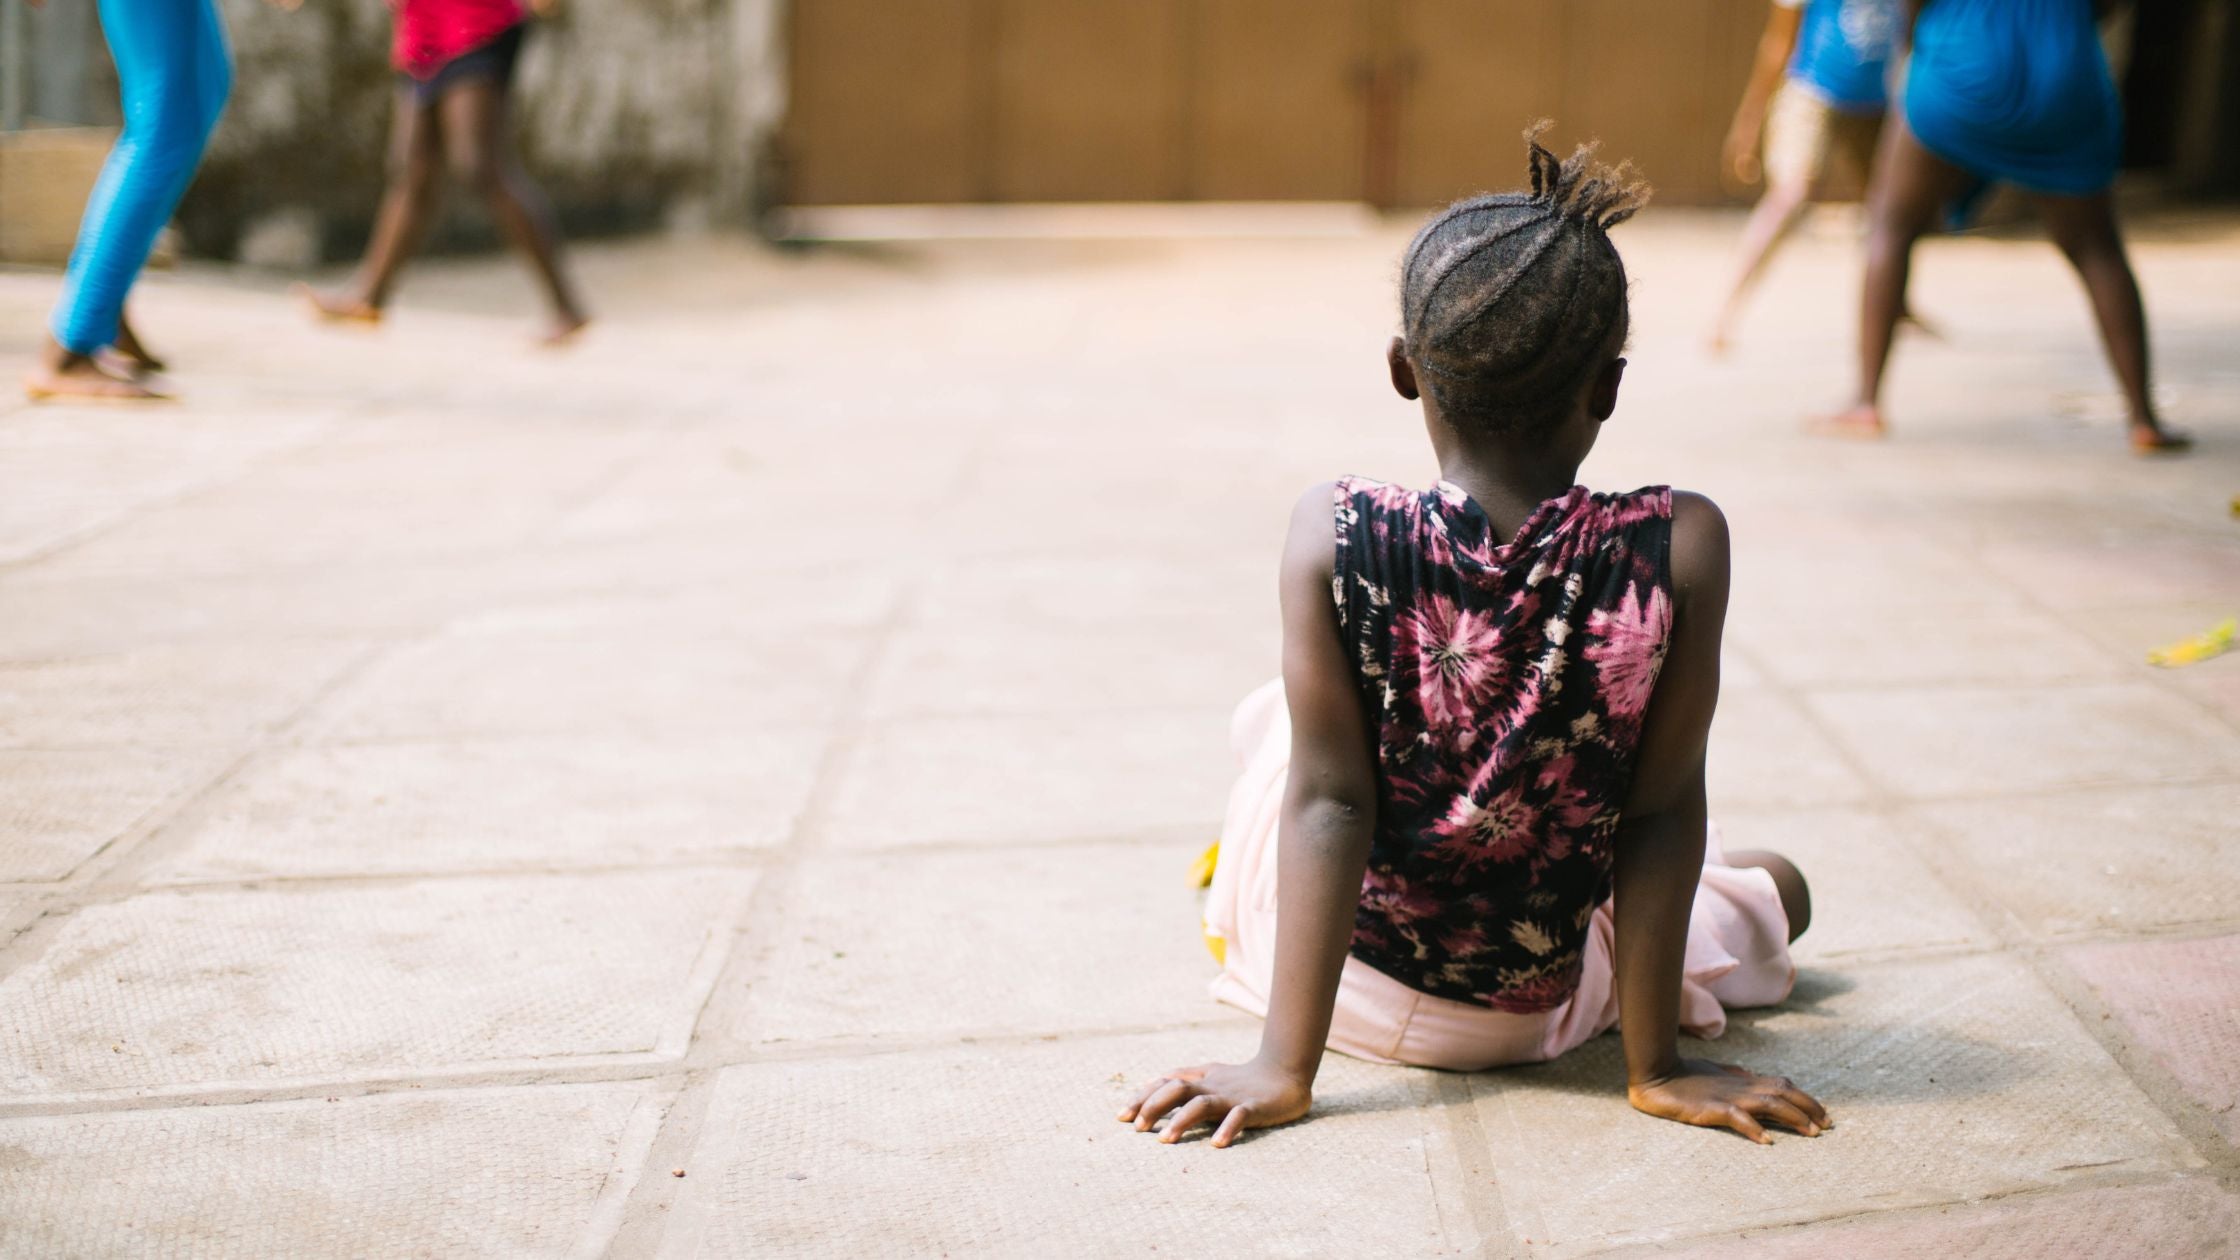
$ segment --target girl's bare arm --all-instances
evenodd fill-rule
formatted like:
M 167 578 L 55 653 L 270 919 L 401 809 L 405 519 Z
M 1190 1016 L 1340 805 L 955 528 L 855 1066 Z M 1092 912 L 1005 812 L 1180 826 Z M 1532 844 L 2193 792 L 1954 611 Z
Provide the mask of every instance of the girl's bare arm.
M 1757 150 L 1769 103 L 1782 79 L 1796 43 L 1801 22 L 1801 9 L 1772 5 L 1756 51 L 1750 76 L 1723 146 L 1724 170 L 1728 175 L 1743 184 L 1756 183 L 1760 175 Z
M 1763 1143 L 1767 1121 L 1815 1135 L 1829 1124 L 1823 1107 L 1786 1078 L 1759 1076 L 1733 1066 L 1681 1058 L 1676 1044 L 1687 932 L 1706 845 L 1705 753 L 1719 685 L 1720 644 L 1728 592 L 1729 545 L 1725 519 L 1708 499 L 1680 492 L 1674 496 L 1671 560 L 1675 612 L 1667 655 L 1646 716 L 1634 780 L 1617 840 L 1614 900 L 1616 977 L 1630 1101 L 1643 1112 L 1691 1124 L 1730 1128 Z
M 1278 915 L 1274 979 L 1260 1052 L 1249 1064 L 1210 1064 L 1179 1070 L 1157 1080 L 1118 1117 L 1144 1131 L 1171 1113 L 1161 1138 L 1170 1143 L 1200 1124 L 1213 1124 L 1215 1147 L 1227 1147 L 1243 1129 L 1286 1123 L 1306 1114 L 1330 1024 L 1339 979 L 1350 940 L 1375 818 L 1374 766 L 1361 705 L 1339 631 L 1331 593 L 1335 545 L 1331 486 L 1310 488 L 1295 511 L 1282 569 L 1283 674 L 1292 727 L 1292 755 L 1278 842 Z

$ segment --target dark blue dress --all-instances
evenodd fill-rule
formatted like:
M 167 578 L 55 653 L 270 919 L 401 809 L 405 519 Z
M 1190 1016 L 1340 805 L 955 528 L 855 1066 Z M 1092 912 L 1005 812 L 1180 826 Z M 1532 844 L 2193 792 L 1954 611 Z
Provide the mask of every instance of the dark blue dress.
M 1983 179 L 2011 183 L 2032 192 L 2076 196 L 2101 192 L 2113 182 L 2123 139 L 2120 101 L 2098 36 L 2090 0 L 1930 0 L 1918 18 L 1903 102 L 1907 125 L 1927 151 Z

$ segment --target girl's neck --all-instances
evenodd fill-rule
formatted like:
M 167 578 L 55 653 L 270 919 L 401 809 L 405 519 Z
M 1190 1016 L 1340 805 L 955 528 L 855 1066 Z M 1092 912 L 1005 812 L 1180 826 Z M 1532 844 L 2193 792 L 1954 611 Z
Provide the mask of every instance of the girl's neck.
M 1458 443 L 1437 450 L 1442 477 L 1467 493 L 1487 515 L 1490 523 L 1505 534 L 1513 534 L 1541 503 L 1564 494 L 1575 484 L 1578 462 L 1547 451 L 1472 449 Z

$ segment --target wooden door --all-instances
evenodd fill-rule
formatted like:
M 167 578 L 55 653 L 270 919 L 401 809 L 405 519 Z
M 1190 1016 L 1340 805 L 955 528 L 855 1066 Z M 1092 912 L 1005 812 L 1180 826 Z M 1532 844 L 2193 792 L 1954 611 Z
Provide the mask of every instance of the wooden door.
M 1350 200 L 1363 198 L 1366 120 L 1363 101 L 1373 69 L 1374 5 L 1367 0 L 1198 0 L 1191 36 L 1187 190 L 1192 197 L 1219 200 L 1293 199 Z
M 1600 138 L 1605 159 L 1631 158 L 1667 203 L 1702 203 L 1722 196 L 1718 165 L 1721 140 L 1747 74 L 1752 43 L 1763 20 L 1763 9 L 1726 0 L 1565 0 L 1561 42 L 1564 71 L 1561 120 L 1564 136 Z
M 1392 205 L 1432 205 L 1482 189 L 1516 187 L 1523 173 L 1519 132 L 1536 117 L 1557 118 L 1556 144 L 1599 137 L 1607 159 L 1633 158 L 1667 204 L 1721 200 L 1718 149 L 1765 13 L 1760 4 L 1719 0 L 792 0 L 792 98 L 784 133 L 795 203 L 1190 199 L 1364 199 Z
M 799 204 L 977 201 L 987 198 L 989 0 L 796 0 L 790 10 L 790 97 L 782 144 L 787 166 L 787 199 Z
M 1180 199 L 1187 196 L 1182 115 L 1188 0 L 998 0 L 994 36 L 993 197 L 1005 201 Z
M 1582 140 L 1599 139 L 1604 160 L 1632 159 L 1668 204 L 1720 200 L 1719 145 L 1747 72 L 1764 10 L 1724 0 L 1398 0 L 1399 58 L 1409 67 L 1398 139 L 1397 201 L 1428 206 L 1483 189 L 1517 187 L 1525 175 L 1519 134 L 1534 118 L 1551 117 L 1559 124 L 1548 142 L 1561 153 Z
M 1559 115 L 1563 73 L 1561 9 L 1573 0 L 1395 0 L 1395 56 L 1400 70 L 1401 102 L 1395 136 L 1393 205 L 1433 206 L 1479 192 L 1517 187 L 1523 172 L 1521 131 L 1535 119 Z

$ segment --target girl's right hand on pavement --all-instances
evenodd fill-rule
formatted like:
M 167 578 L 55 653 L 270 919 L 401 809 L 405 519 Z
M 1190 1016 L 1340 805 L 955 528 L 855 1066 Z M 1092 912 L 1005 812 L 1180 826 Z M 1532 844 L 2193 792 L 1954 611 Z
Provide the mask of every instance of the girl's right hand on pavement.
M 1740 1067 L 1707 1061 L 1682 1059 L 1671 1075 L 1628 1087 L 1629 1100 L 1636 1109 L 1655 1116 L 1692 1125 L 1729 1128 L 1763 1145 L 1772 1142 L 1764 1125 L 1772 1122 L 1812 1137 L 1833 1126 L 1821 1104 L 1785 1077 L 1760 1076 Z
M 1163 1115 L 1169 1117 L 1159 1141 L 1171 1144 L 1200 1124 L 1214 1124 L 1213 1147 L 1227 1148 L 1244 1129 L 1278 1126 L 1306 1115 L 1311 1105 L 1311 1086 L 1288 1073 L 1256 1062 L 1241 1064 L 1209 1064 L 1177 1070 L 1153 1081 L 1135 1101 L 1117 1113 L 1119 1121 L 1132 1122 L 1138 1132 L 1149 1131 Z

